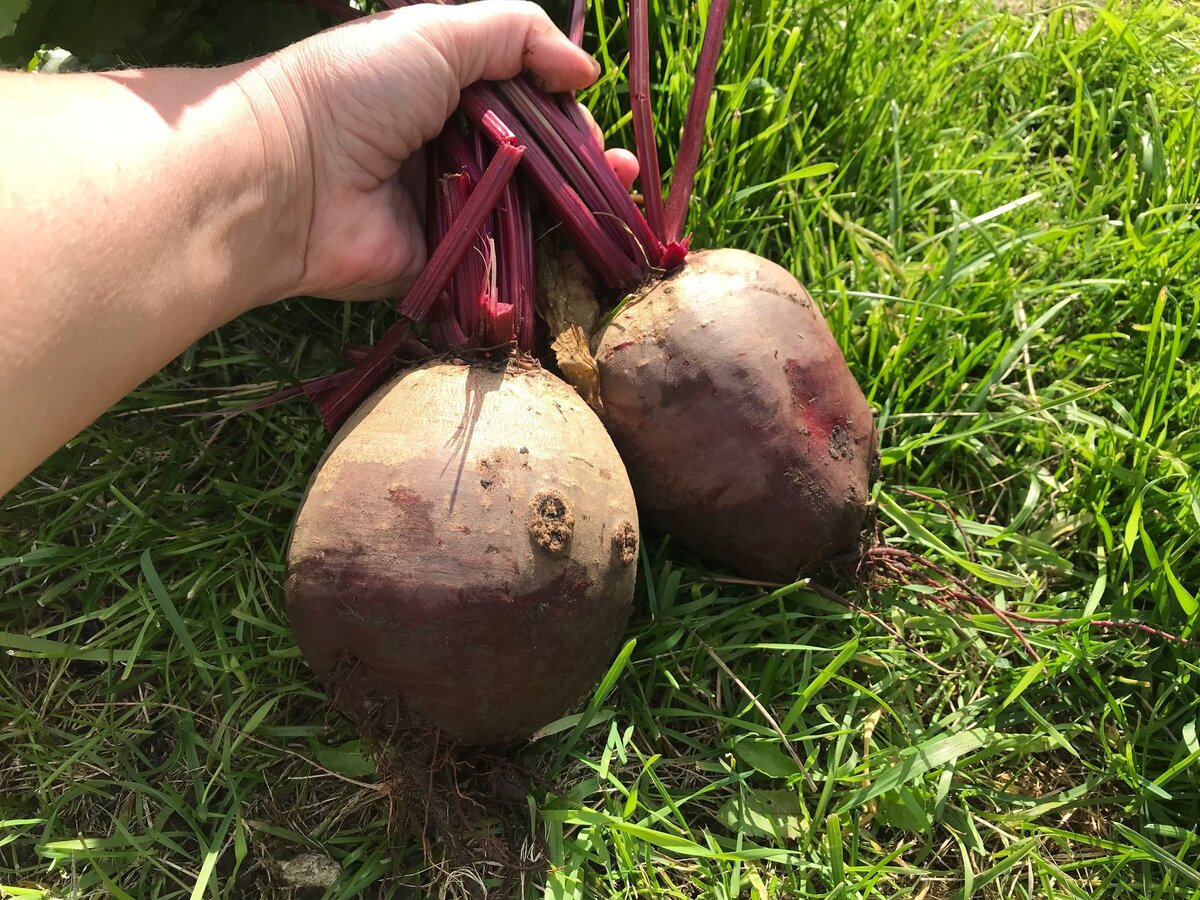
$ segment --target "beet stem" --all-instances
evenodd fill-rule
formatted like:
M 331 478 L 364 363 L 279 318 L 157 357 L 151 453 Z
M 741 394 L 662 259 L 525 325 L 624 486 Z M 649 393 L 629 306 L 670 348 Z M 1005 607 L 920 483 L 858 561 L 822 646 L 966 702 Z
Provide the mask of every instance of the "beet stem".
M 342 355 L 349 363 L 354 364 L 360 362 L 368 356 L 370 352 L 370 346 L 351 342 L 346 342 L 342 348 Z
M 629 0 L 630 49 L 629 54 L 630 82 L 630 98 L 636 146 L 640 169 L 640 178 L 650 228 L 660 242 L 666 243 L 665 218 L 662 187 L 650 94 L 650 60 L 648 0 Z
M 713 93 L 717 67 L 729 5 L 728 0 L 712 0 L 706 29 L 695 73 L 695 81 L 672 176 L 667 204 L 664 240 L 669 243 L 680 241 L 686 222 L 704 135 L 709 103 Z
M 481 336 L 484 344 L 494 346 L 510 343 L 514 336 L 511 329 L 512 319 L 512 304 L 499 301 L 499 254 L 497 250 L 495 238 L 489 238 L 487 245 L 487 277 L 481 302 L 484 312 L 481 323 Z
M 451 309 L 441 309 L 439 318 L 429 321 L 429 331 L 432 343 L 437 347 L 445 349 L 458 349 L 465 348 L 472 343 L 470 335 L 465 331 Z
M 498 145 L 517 143 L 516 136 L 512 130 L 495 112 L 489 109 L 482 116 L 479 123 L 484 132 Z
M 496 210 L 496 234 L 498 246 L 496 253 L 497 267 L 497 294 L 515 306 L 524 287 L 519 281 L 519 263 L 521 240 L 517 194 L 515 182 L 511 181 L 506 186 Z M 502 336 L 498 342 L 512 339 L 516 334 Z
M 482 162 L 482 138 L 478 128 L 471 127 L 468 138 L 452 119 L 444 129 L 434 147 L 444 157 L 446 167 L 451 170 L 445 177 L 445 184 L 438 183 L 437 198 L 447 200 L 447 222 L 442 236 L 461 211 L 473 186 L 481 178 L 486 162 Z M 457 322 L 462 332 L 472 340 L 480 335 L 482 307 L 481 300 L 486 273 L 485 266 L 485 249 L 491 233 L 490 221 L 484 224 L 470 250 L 454 274 L 450 293 Z M 441 239 L 430 241 L 429 246 L 434 248 Z M 440 212 L 435 206 L 434 213 Z
M 450 229 L 445 239 L 438 245 L 399 308 L 400 314 L 413 321 L 420 321 L 425 317 L 475 239 L 480 228 L 491 214 L 504 188 L 514 173 L 523 153 L 523 148 L 506 140 L 498 144 L 497 150 L 475 189 L 471 193 L 457 221 L 457 227 Z M 392 361 L 401 340 L 408 332 L 392 337 L 395 324 L 373 348 L 370 355 L 331 388 L 331 392 L 321 403 L 322 417 L 328 427 L 336 427 L 376 385 Z M 493 113 L 488 122 L 496 126 Z
M 520 225 L 522 240 L 518 262 L 521 268 L 520 277 L 523 288 L 521 299 L 522 305 L 515 310 L 520 317 L 518 321 L 518 345 L 527 352 L 533 353 L 536 330 L 536 271 L 534 237 L 532 214 L 532 201 L 528 187 L 523 180 L 517 183 L 519 203 Z
M 481 227 L 462 262 L 456 267 L 451 283 L 452 310 L 462 333 L 468 336 L 476 335 L 479 324 L 479 297 L 485 275 L 484 268 L 484 248 L 490 235 L 489 223 L 485 222 Z M 465 174 L 450 174 L 444 180 L 445 195 L 448 201 L 448 214 L 447 230 L 455 226 L 472 190 L 470 177 Z
M 576 147 L 588 161 L 588 168 L 595 173 L 597 182 L 608 198 L 621 222 L 632 232 L 645 255 L 645 263 L 649 266 L 658 266 L 665 249 L 629 193 L 618 181 L 601 149 L 593 139 L 580 106 L 563 94 L 560 98 L 562 111 L 569 123 L 574 125 L 576 134 L 581 137 L 576 142 Z
M 409 358 L 418 359 L 429 357 L 432 353 L 413 333 L 412 324 L 409 320 L 400 319 L 387 329 L 377 342 L 368 351 L 354 368 L 342 371 L 306 382 L 303 386 L 304 395 L 319 405 L 323 422 L 329 431 L 334 431 L 354 407 L 355 402 L 343 403 L 346 394 L 354 390 L 361 368 L 368 365 L 378 356 L 388 361 L 401 351 Z
M 496 211 L 497 229 L 500 294 L 512 307 L 514 334 L 507 339 L 515 338 L 521 351 L 533 353 L 534 327 L 534 301 L 533 294 L 535 279 L 533 256 L 533 237 L 528 200 L 514 178 L 506 187 Z
M 450 170 L 460 170 L 470 177 L 472 184 L 477 183 L 482 176 L 483 167 L 479 163 L 476 151 L 474 136 L 470 139 L 463 135 L 452 119 L 444 129 L 438 140 L 438 144 L 445 155 L 447 165 Z
M 617 289 L 628 289 L 642 281 L 643 268 L 612 240 L 583 201 L 563 176 L 497 91 L 487 83 L 479 82 L 463 91 L 459 107 L 472 121 L 480 122 L 486 111 L 495 109 L 515 131 L 526 151 L 523 160 L 525 168 L 558 221 L 562 223 L 573 245 L 605 285 Z
M 582 46 L 585 27 L 585 23 L 587 7 L 586 0 L 574 0 L 571 12 L 568 34 L 571 41 L 578 46 Z
M 437 247 L 445 238 L 449 231 L 451 222 L 459 210 L 454 207 L 450 191 L 450 178 L 461 179 L 467 176 L 445 176 L 439 177 L 435 174 L 431 181 L 432 188 L 427 219 L 427 247 Z M 450 280 L 445 290 L 440 293 L 434 307 L 440 315 L 447 306 L 452 306 L 462 267 L 460 266 Z M 437 337 L 431 332 L 436 349 L 444 349 Z
M 577 192 L 613 240 L 628 247 L 634 261 L 645 260 L 648 264 L 657 264 L 661 246 L 635 205 L 621 186 L 586 127 L 576 127 L 576 122 L 548 97 L 521 81 L 499 82 L 496 87 L 538 143 L 559 166 L 567 181 Z
M 415 321 L 421 321 L 428 313 L 439 291 L 443 288 L 499 200 L 505 186 L 511 178 L 524 152 L 524 148 L 506 141 L 498 144 L 497 150 L 479 182 L 471 192 L 453 228 L 449 229 L 447 236 L 437 247 L 411 289 L 399 306 L 400 313 Z

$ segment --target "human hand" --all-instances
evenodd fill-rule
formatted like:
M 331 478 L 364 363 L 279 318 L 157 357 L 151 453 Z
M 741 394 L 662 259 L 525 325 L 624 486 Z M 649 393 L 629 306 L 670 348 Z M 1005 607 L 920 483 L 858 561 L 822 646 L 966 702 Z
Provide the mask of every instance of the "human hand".
M 372 299 L 402 294 L 427 260 L 422 215 L 426 177 L 417 155 L 422 145 L 435 137 L 458 104 L 460 89 L 480 79 L 503 80 L 526 70 L 551 92 L 578 89 L 591 83 L 600 71 L 589 55 L 572 44 L 534 3 L 512 0 L 483 0 L 463 6 L 418 5 L 350 22 L 280 51 L 247 72 L 248 94 L 265 137 L 267 159 L 285 159 L 295 166 L 296 199 L 290 210 L 296 224 L 280 296 L 309 295 L 338 299 Z M 624 150 L 608 151 L 609 164 L 627 187 L 637 175 L 637 159 Z

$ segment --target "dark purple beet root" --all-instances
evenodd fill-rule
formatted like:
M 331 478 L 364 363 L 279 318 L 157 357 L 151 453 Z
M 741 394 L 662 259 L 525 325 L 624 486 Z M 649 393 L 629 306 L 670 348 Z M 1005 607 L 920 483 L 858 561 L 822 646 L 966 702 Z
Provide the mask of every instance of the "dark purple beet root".
M 726 249 L 691 253 L 683 270 L 627 305 L 600 334 L 596 353 L 605 420 L 626 464 L 644 517 L 710 562 L 727 565 L 749 577 L 784 581 L 852 546 L 864 522 L 876 449 L 873 416 L 825 321 L 805 289 L 782 267 L 744 251 Z
M 390 701 L 466 745 L 494 745 L 521 740 L 565 712 L 588 691 L 608 666 L 626 627 L 634 593 L 639 519 L 623 463 L 598 418 L 568 386 L 544 370 L 438 362 L 406 372 L 372 396 L 341 429 L 314 474 L 298 517 L 288 557 L 287 605 L 295 636 L 308 662 L 353 719 L 364 721 Z

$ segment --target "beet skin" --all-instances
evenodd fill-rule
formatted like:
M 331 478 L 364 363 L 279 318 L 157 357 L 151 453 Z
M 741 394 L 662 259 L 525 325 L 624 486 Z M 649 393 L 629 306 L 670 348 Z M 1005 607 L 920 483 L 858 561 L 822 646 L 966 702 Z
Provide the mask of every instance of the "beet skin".
M 596 352 L 605 420 L 628 469 L 644 517 L 711 563 L 728 565 L 748 577 L 784 582 L 854 544 L 866 516 L 875 451 L 875 431 L 871 411 L 824 319 L 803 287 L 782 267 L 747 252 L 725 249 L 691 253 L 684 268 L 623 307 L 599 336 Z
M 521 740 L 565 712 L 590 689 L 609 664 L 623 635 L 633 601 L 639 521 L 625 469 L 599 419 L 567 385 L 540 369 L 437 362 L 404 373 L 370 398 L 341 429 L 313 476 L 297 520 L 288 558 L 287 609 L 298 644 L 337 702 L 355 719 L 376 715 L 382 700 L 398 700 L 407 716 L 430 723 L 464 744 L 489 745 Z

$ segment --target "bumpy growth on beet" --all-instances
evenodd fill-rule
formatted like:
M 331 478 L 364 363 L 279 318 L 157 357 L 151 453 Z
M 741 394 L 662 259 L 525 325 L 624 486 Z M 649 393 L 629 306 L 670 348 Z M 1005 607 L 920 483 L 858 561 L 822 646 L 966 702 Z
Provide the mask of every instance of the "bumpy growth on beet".
M 596 351 L 605 419 L 626 464 L 643 512 L 653 525 L 671 534 L 707 560 L 730 566 L 750 577 L 783 581 L 853 545 L 866 515 L 875 450 L 875 430 L 871 412 L 825 320 L 804 288 L 782 267 L 747 252 L 725 249 L 692 253 L 682 271 L 626 304 L 600 334 Z
M 538 368 L 437 362 L 406 372 L 374 394 L 341 429 L 314 474 L 297 520 L 288 558 L 287 609 L 298 642 L 307 660 L 354 719 L 377 715 L 388 700 L 465 744 L 492 745 L 526 738 L 580 700 L 609 664 L 627 623 L 633 599 L 638 537 L 637 509 L 625 469 L 599 419 L 567 385 Z

